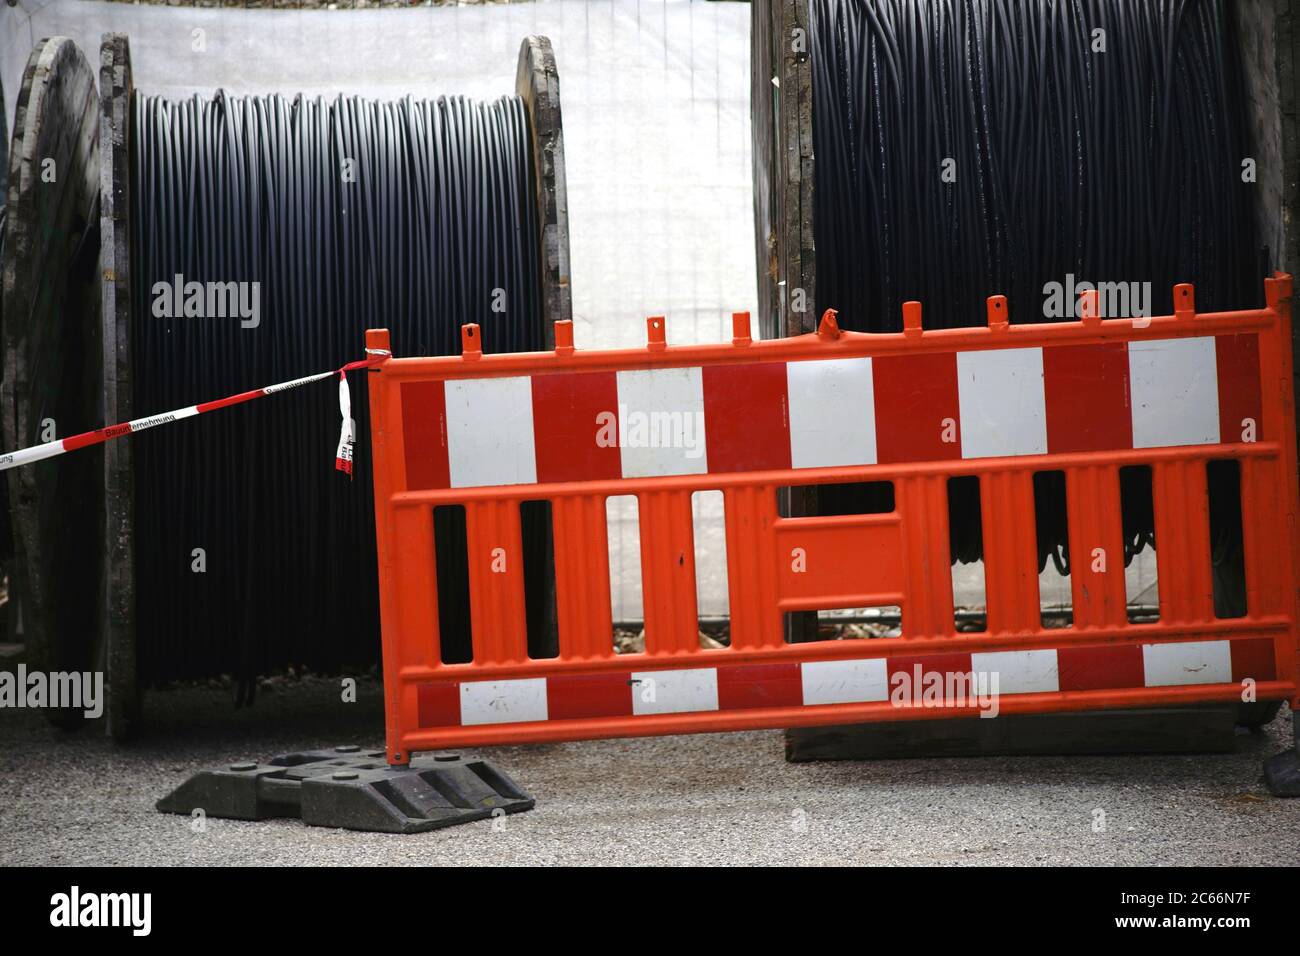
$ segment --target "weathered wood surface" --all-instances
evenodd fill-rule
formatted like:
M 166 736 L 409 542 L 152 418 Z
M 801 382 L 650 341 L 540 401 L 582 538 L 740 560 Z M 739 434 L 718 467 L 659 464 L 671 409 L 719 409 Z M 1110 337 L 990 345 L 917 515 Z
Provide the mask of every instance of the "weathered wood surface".
M 104 420 L 121 423 L 133 419 L 132 386 L 130 255 L 132 98 L 134 93 L 128 37 L 123 34 L 105 33 L 100 50 L 99 153 L 100 171 L 100 251 L 103 393 Z M 107 696 L 106 716 L 108 733 L 119 740 L 130 736 L 139 710 L 136 653 L 134 570 L 134 486 L 132 475 L 132 444 L 119 440 L 104 446 L 104 506 L 106 559 L 103 630 Z
M 12 644 L 21 643 L 22 639 L 18 632 L 17 596 L 22 587 L 18 581 L 19 573 L 13 561 L 14 552 L 12 523 L 8 495 L 8 474 L 0 474 L 0 499 L 4 503 L 0 510 L 0 575 L 8 575 L 7 602 L 0 616 L 0 642 Z M 0 105 L 0 211 L 7 201 L 7 189 L 5 185 L 8 171 L 9 137 L 7 110 Z M 4 237 L 0 233 L 0 278 L 4 275 Z M 3 296 L 0 294 L 0 336 L 3 329 Z M 0 80 L 0 104 L 6 103 L 3 84 Z M 3 380 L 3 364 L 0 360 L 0 380 Z
M 550 40 L 543 36 L 529 36 L 522 42 L 518 58 L 516 92 L 523 100 L 530 120 L 540 228 L 541 277 L 546 343 L 549 348 L 554 348 L 554 321 L 572 320 L 567 195 L 558 69 Z
M 758 271 L 759 328 L 764 338 L 802 334 L 816 329 L 816 275 L 813 224 L 814 160 L 813 152 L 812 73 L 809 57 L 809 0 L 754 0 L 751 6 L 751 105 L 753 148 L 756 255 Z
M 0 386 L 3 438 L 6 448 L 18 448 L 95 427 L 102 423 L 98 272 L 98 105 L 92 68 L 71 39 L 58 37 L 42 39 L 31 54 L 19 92 L 9 164 L 3 288 L 3 381 Z M 92 669 L 95 661 L 103 568 L 103 453 L 95 448 L 9 471 L 8 493 L 14 529 L 15 561 L 22 566 L 24 633 L 32 666 L 44 670 Z M 80 719 L 76 712 L 52 715 L 61 723 Z

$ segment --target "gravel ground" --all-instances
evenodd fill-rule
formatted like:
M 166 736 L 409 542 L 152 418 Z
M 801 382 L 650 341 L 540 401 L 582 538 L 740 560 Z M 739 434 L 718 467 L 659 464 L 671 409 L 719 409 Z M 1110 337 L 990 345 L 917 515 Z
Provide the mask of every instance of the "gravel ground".
M 1300 801 L 1271 799 L 1260 780 L 1260 761 L 1291 741 L 1287 709 L 1259 735 L 1240 734 L 1236 754 L 1214 756 L 975 758 L 787 765 L 779 731 L 497 748 L 483 750 L 537 796 L 537 809 L 508 817 L 496 831 L 488 821 L 412 836 L 327 831 L 293 821 L 245 822 L 209 819 L 206 833 L 192 833 L 189 818 L 156 813 L 153 802 L 203 766 L 343 743 L 377 744 L 382 720 L 378 685 L 363 680 L 356 704 L 340 705 L 337 682 L 311 679 L 282 685 L 249 709 L 233 711 L 228 693 L 211 687 L 150 693 L 143 738 L 131 747 L 115 746 L 89 728 L 70 734 L 55 730 L 35 711 L 0 710 L 0 864 L 184 865 L 189 864 L 917 864 L 1295 864 L 1300 862 Z M 1106 830 L 1092 829 L 1096 808 L 1106 811 Z

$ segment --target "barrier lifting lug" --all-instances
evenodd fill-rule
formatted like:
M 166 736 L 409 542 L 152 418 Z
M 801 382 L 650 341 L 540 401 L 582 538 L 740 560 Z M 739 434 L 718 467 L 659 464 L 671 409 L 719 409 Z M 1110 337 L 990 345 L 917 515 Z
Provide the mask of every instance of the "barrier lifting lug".
M 817 334 L 823 341 L 832 341 L 840 338 L 841 333 L 837 321 L 837 312 L 833 309 L 827 309 L 823 314 L 818 327 Z

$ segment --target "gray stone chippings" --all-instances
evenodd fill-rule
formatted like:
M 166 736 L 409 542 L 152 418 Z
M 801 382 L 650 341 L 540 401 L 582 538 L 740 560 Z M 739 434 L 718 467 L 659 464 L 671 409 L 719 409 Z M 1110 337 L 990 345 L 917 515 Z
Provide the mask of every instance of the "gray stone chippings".
M 126 749 L 91 730 L 65 736 L 33 711 L 0 710 L 0 865 L 415 864 L 1008 864 L 1271 865 L 1300 863 L 1300 801 L 1270 798 L 1260 780 L 1260 762 L 1292 741 L 1287 710 L 1257 737 L 1242 733 L 1235 754 L 1205 757 L 989 758 L 786 764 L 780 731 L 481 748 L 537 797 L 537 809 L 507 818 L 499 831 L 488 821 L 410 837 L 315 829 L 292 820 L 252 823 L 210 819 L 205 833 L 193 833 L 190 818 L 156 813 L 152 803 L 200 767 L 349 742 L 372 746 L 382 740 L 380 692 L 374 682 L 360 681 L 358 704 L 341 704 L 337 681 L 311 678 L 264 695 L 252 709 L 233 711 L 226 692 L 203 688 L 150 693 L 141 740 Z M 1096 809 L 1105 810 L 1106 830 L 1093 831 Z

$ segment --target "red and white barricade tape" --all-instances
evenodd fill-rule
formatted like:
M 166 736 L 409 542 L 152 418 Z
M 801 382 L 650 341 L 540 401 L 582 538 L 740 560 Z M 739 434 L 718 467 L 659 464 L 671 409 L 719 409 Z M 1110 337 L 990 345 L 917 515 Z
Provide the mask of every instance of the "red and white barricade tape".
M 349 363 L 334 371 L 319 373 L 168 412 L 113 425 L 0 455 L 0 471 L 25 465 L 151 428 L 282 392 L 335 376 L 339 376 L 339 401 L 343 420 L 335 465 L 337 470 L 352 475 L 352 447 L 355 437 L 355 423 L 351 416 L 350 401 L 347 372 L 374 367 L 388 355 L 387 351 L 367 349 L 368 358 Z

